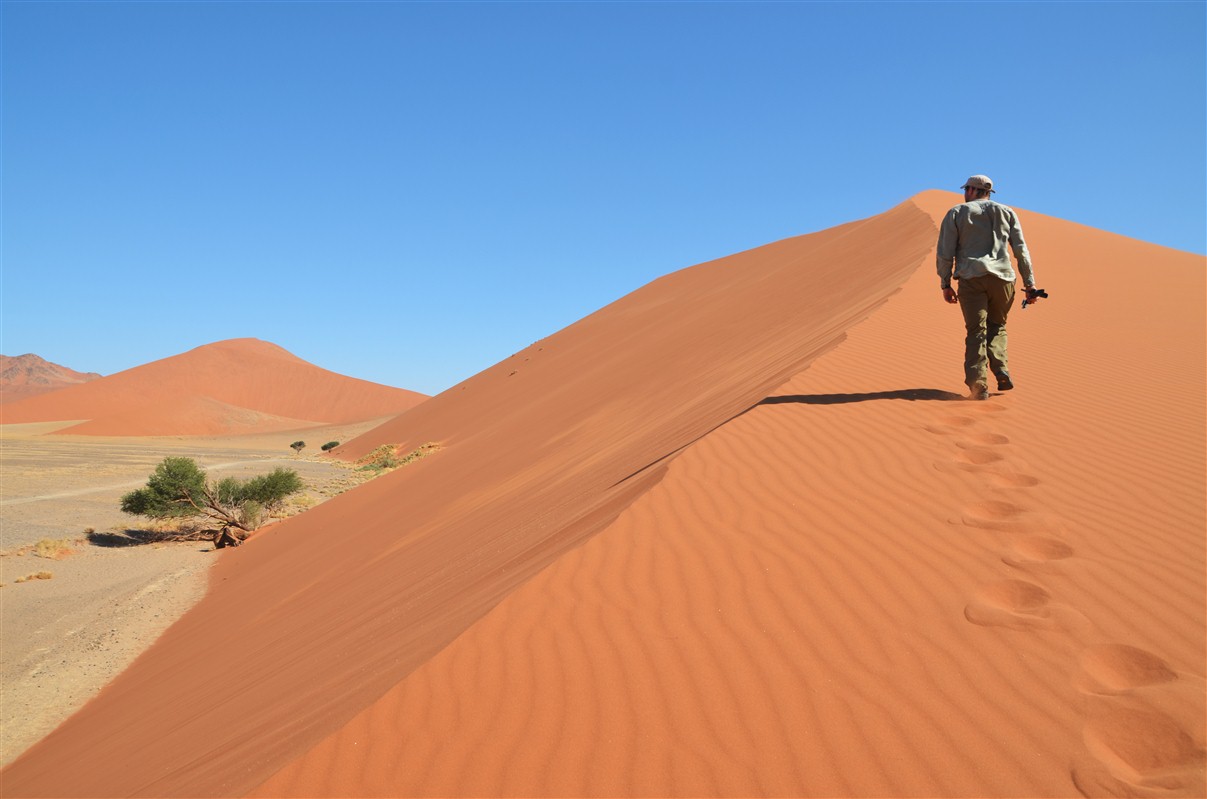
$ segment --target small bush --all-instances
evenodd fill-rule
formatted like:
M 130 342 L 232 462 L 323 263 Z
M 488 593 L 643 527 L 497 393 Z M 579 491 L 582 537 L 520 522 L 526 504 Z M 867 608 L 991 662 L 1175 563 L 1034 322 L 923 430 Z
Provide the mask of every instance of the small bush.
M 299 440 L 292 443 L 290 446 L 295 452 L 295 453 L 300 454 L 301 450 L 305 448 L 306 444 L 304 441 Z
M 336 441 L 329 441 L 321 446 L 321 451 L 327 452 L 339 446 L 340 442 Z
M 286 497 L 301 490 L 305 486 L 296 472 L 282 468 L 245 480 L 229 477 L 216 481 L 207 480 L 205 473 L 190 458 L 165 458 L 148 481 L 147 486 L 121 497 L 121 508 L 124 512 L 170 523 L 201 517 L 211 524 L 232 526 L 246 531 L 255 529 L 261 522 L 265 511 L 271 512 L 280 507 Z M 188 535 L 199 534 L 197 530 L 189 530 Z
M 153 518 L 188 517 L 198 515 L 197 503 L 201 503 L 206 490 L 206 475 L 193 459 L 185 457 L 166 457 L 156 468 L 144 488 L 128 493 L 122 497 L 120 507 L 123 512 L 133 515 L 145 515 Z
M 279 508 L 286 497 L 301 491 L 305 485 L 296 471 L 279 468 L 268 474 L 252 478 L 243 484 L 240 495 L 243 500 L 258 503 L 262 508 L 271 512 Z

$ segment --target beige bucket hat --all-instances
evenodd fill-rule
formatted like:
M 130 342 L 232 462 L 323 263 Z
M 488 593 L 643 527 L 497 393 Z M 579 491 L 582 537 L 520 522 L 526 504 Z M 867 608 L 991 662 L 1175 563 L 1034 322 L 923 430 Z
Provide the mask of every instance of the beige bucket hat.
M 965 184 L 960 188 L 965 189 L 970 188 L 987 190 L 991 193 L 994 193 L 993 182 L 987 175 L 973 175 L 966 180 Z

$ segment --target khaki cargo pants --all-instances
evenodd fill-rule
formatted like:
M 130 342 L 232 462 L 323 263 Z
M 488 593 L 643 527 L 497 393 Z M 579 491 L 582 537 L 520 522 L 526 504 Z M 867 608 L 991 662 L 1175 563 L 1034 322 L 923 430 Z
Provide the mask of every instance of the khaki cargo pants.
M 975 386 L 987 386 L 987 370 L 991 370 L 996 376 L 1008 371 L 1006 320 L 1014 299 L 1015 284 L 992 275 L 959 280 L 958 299 L 966 326 L 965 355 L 965 382 L 971 389 Z

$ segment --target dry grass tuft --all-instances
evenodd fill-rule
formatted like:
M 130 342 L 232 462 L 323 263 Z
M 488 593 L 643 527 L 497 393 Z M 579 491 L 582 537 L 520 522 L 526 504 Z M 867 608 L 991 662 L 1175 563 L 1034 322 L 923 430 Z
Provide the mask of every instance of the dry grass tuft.
M 43 539 L 32 545 L 27 545 L 11 550 L 0 552 L 0 557 L 32 555 L 48 559 L 60 560 L 77 552 L 75 547 L 84 543 L 86 539 L 82 538 L 67 538 L 65 539 Z
M 161 519 L 150 519 L 145 526 L 147 530 L 154 533 L 161 534 L 165 537 L 173 537 L 177 534 L 187 536 L 193 532 L 200 526 L 196 520 L 189 518 L 163 518 Z
M 48 580 L 53 578 L 53 573 L 46 571 L 40 571 L 42 572 L 33 573 L 17 579 L 13 582 L 20 583 L 35 580 Z
M 42 539 L 32 546 L 32 552 L 35 556 L 48 559 L 59 560 L 76 553 L 75 546 L 83 542 L 78 539 Z
M 295 515 L 309 509 L 320 503 L 320 500 L 308 493 L 292 495 L 286 499 L 281 508 L 272 514 L 276 518 L 286 518 L 290 516 Z

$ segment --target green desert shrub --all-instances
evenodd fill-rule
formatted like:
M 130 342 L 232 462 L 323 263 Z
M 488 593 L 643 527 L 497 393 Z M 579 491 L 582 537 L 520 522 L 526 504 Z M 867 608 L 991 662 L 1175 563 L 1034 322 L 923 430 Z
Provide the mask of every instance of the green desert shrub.
M 208 480 L 204 471 L 190 458 L 169 458 L 159 464 L 145 486 L 121 497 L 120 506 L 123 512 L 159 520 L 199 517 L 218 524 L 232 526 L 244 530 L 252 530 L 259 526 L 265 512 L 279 508 L 286 497 L 301 490 L 305 486 L 297 473 L 281 467 L 270 473 L 242 480 L 235 477 L 226 477 L 216 481 Z
M 299 492 L 305 487 L 298 473 L 290 469 L 278 468 L 271 473 L 251 478 L 242 485 L 239 496 L 244 501 L 256 502 L 265 510 L 271 512 L 277 510 L 287 496 Z
M 120 507 L 124 513 L 158 519 L 195 516 L 198 512 L 194 500 L 200 501 L 205 494 L 206 475 L 193 459 L 182 457 L 167 457 L 157 467 L 149 478 L 145 487 L 128 493 L 121 498 Z

